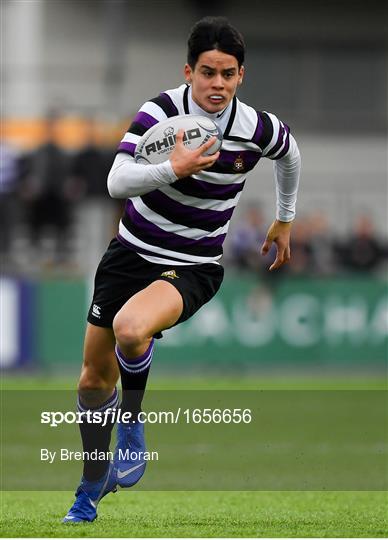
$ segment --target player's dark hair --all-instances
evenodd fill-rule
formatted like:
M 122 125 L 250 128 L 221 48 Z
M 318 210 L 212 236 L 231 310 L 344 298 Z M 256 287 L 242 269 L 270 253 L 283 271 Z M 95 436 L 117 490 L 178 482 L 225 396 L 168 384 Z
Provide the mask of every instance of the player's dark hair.
M 237 60 L 239 68 L 243 64 L 245 55 L 245 45 L 244 40 L 240 32 L 230 24 L 226 18 L 222 17 L 205 17 L 196 23 L 191 30 L 188 40 L 188 49 L 187 62 L 193 70 L 200 54 L 206 51 L 215 49 L 227 54 L 234 56 Z

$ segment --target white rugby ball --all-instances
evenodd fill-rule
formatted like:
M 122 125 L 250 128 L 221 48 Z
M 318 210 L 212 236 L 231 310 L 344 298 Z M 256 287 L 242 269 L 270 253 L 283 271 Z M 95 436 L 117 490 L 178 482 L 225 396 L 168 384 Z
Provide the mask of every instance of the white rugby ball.
M 169 118 L 164 121 L 158 123 L 147 130 L 138 142 L 135 151 L 135 158 L 136 162 L 146 164 L 157 164 L 166 161 L 173 150 L 176 142 L 176 135 L 179 129 L 184 129 L 183 143 L 189 150 L 194 150 L 208 141 L 214 135 L 217 139 L 214 143 L 203 155 L 211 155 L 217 152 L 220 148 L 222 144 L 222 133 L 214 121 L 204 116 L 196 115 L 180 115 Z

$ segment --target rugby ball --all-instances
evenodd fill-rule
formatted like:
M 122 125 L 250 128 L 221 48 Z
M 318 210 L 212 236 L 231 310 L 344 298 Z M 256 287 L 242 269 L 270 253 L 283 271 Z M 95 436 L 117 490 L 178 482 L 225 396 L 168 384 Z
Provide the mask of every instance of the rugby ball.
M 176 135 L 179 129 L 184 129 L 183 143 L 189 150 L 194 150 L 208 141 L 214 135 L 217 139 L 214 143 L 203 155 L 211 155 L 215 153 L 220 149 L 222 142 L 222 132 L 212 119 L 198 115 L 179 115 L 167 119 L 151 127 L 141 138 L 136 145 L 135 154 L 135 158 L 136 162 L 146 164 L 157 164 L 166 161 L 173 150 L 176 142 Z

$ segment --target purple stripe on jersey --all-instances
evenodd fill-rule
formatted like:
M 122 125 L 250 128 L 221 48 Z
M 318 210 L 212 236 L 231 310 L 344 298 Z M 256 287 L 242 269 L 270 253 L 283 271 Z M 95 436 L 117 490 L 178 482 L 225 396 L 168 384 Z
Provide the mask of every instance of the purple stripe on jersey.
M 119 232 L 116 236 L 117 239 L 121 244 L 135 252 L 140 253 L 142 253 L 146 255 L 151 255 L 155 256 L 157 254 L 156 253 L 139 247 L 125 239 Z
M 288 126 L 285 126 L 285 129 L 280 123 L 280 127 L 278 136 L 276 144 L 275 144 L 269 152 L 267 152 L 266 156 L 269 157 L 279 151 L 283 144 L 283 138 L 285 133 L 287 133 L 287 129 L 289 130 Z
M 151 209 L 173 223 L 177 223 L 185 226 L 197 228 L 208 231 L 213 231 L 227 223 L 230 219 L 234 211 L 234 207 L 223 211 L 219 211 L 195 208 L 191 206 L 179 203 L 164 194 L 158 190 L 156 190 L 140 196 L 144 203 Z
M 217 184 L 195 179 L 190 177 L 187 177 L 173 182 L 170 186 L 183 194 L 203 199 L 227 200 L 232 199 L 244 188 L 245 180 L 243 182 L 234 184 Z
M 167 93 L 163 92 L 161 92 L 159 97 L 161 97 L 168 105 L 169 109 L 169 113 L 172 113 L 167 115 L 170 116 L 168 117 L 179 115 L 179 112 L 176 106 L 171 98 Z
M 255 132 L 252 138 L 252 142 L 258 145 L 259 147 L 259 142 L 261 137 L 263 133 L 264 126 L 259 112 L 257 114 L 258 120 Z
M 279 154 L 272 158 L 273 159 L 277 160 L 280 159 L 286 155 L 289 149 L 290 142 L 289 133 L 287 133 L 286 139 L 284 147 L 279 153 Z
M 144 126 L 147 130 L 158 123 L 158 120 L 157 120 L 152 116 L 145 112 L 141 111 L 139 111 L 134 118 L 133 121 Z
M 282 143 L 284 134 L 284 129 L 282 125 L 280 124 L 279 128 L 280 127 L 277 140 L 274 146 L 270 150 L 267 154 L 267 156 L 271 155 L 277 151 L 280 147 Z
M 125 238 L 118 233 L 116 236 L 117 240 L 124 246 L 129 249 L 139 254 L 142 254 L 150 256 L 156 256 L 183 263 L 188 264 L 191 262 L 184 259 L 178 257 L 179 253 L 177 253 L 177 256 L 165 255 L 159 252 L 157 247 L 155 247 L 155 251 L 147 250 L 143 248 L 139 247 L 125 239 Z M 219 254 L 222 255 L 222 247 Z
M 128 153 L 133 156 L 134 156 L 136 145 L 133 143 L 125 142 L 121 142 L 118 148 L 118 151 L 124 151 Z
M 253 169 L 261 157 L 261 153 L 250 150 L 244 151 L 231 151 L 221 150 L 217 163 L 230 165 L 234 165 L 236 159 L 242 159 L 244 165 L 240 172 L 245 172 Z
M 126 204 L 125 211 L 134 227 L 131 227 L 129 223 L 125 222 L 124 224 L 129 226 L 129 229 L 132 234 L 146 243 L 150 243 L 154 244 L 156 240 L 163 248 L 174 250 L 187 247 L 213 247 L 222 245 L 226 237 L 226 233 L 213 237 L 206 237 L 199 239 L 190 239 L 174 233 L 166 231 L 151 222 L 141 215 L 135 208 L 131 200 L 129 198 Z

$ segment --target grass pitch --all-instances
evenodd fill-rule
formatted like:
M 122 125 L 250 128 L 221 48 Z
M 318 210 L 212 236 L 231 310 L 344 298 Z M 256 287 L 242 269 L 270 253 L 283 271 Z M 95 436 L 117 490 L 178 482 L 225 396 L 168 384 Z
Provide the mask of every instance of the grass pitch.
M 109 537 L 346 537 L 354 538 L 367 537 L 386 537 L 388 533 L 387 507 L 388 497 L 386 492 L 378 491 L 223 491 L 143 491 L 127 490 L 106 496 L 99 506 L 99 518 L 93 523 L 63 525 L 61 520 L 73 502 L 73 492 L 23 491 L 1 492 L 1 537 L 84 537 L 88 538 Z M 360 380 L 312 380 L 307 379 L 280 381 L 273 379 L 261 380 L 251 378 L 244 381 L 229 380 L 155 380 L 151 386 L 155 389 L 197 388 L 248 389 L 357 389 L 380 390 L 386 388 L 386 382 L 380 379 Z M 70 389 L 75 385 L 72 379 L 56 379 L 26 378 L 3 380 L 2 389 Z
M 381 492 L 140 492 L 121 492 L 110 494 L 100 503 L 99 516 L 95 522 L 83 524 L 61 524 L 61 519 L 72 502 L 72 494 L 68 492 L 10 492 L 3 495 L 2 535 L 6 537 L 312 537 L 386 537 L 388 530 L 386 509 L 387 495 Z

